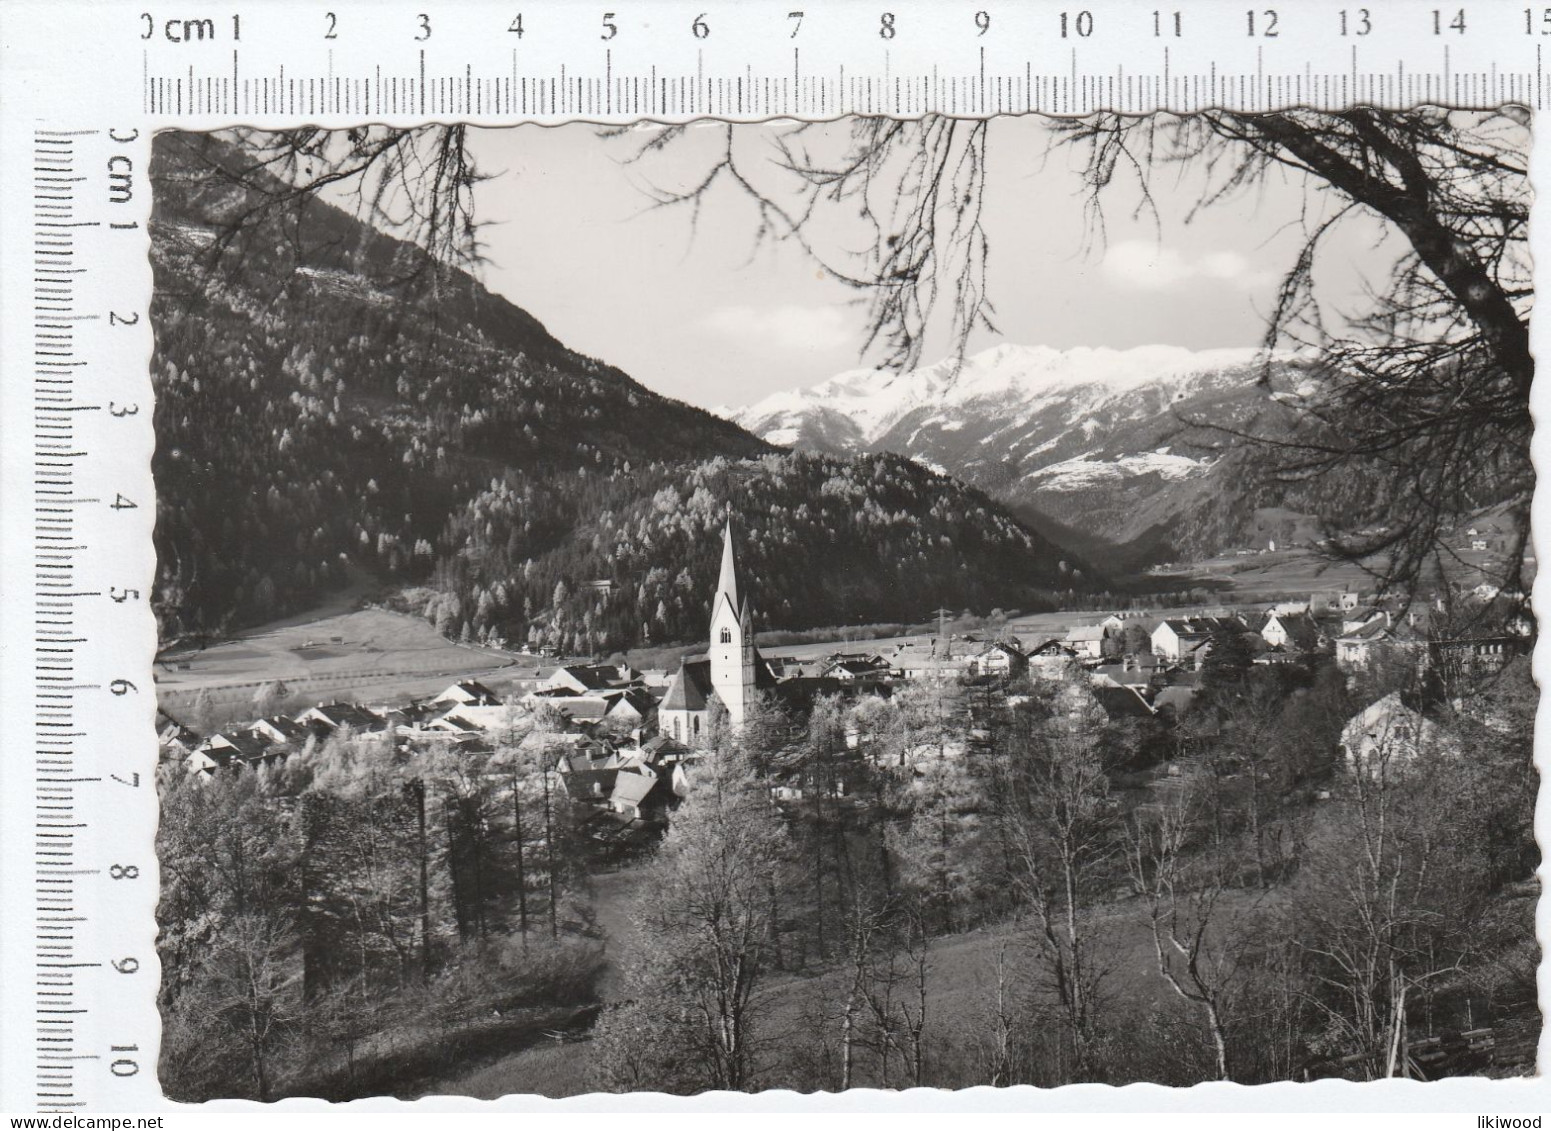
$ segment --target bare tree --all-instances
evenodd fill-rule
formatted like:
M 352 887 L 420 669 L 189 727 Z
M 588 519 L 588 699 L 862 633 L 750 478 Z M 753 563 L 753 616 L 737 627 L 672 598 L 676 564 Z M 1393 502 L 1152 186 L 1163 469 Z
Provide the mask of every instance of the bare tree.
M 1187 853 L 1195 820 L 1193 799 L 1187 788 L 1157 807 L 1150 821 L 1137 814 L 1128 830 L 1128 860 L 1134 889 L 1147 902 L 1157 970 L 1177 996 L 1200 1011 L 1212 1044 L 1216 1079 L 1230 1080 L 1225 1000 L 1234 965 L 1218 938 L 1225 926 L 1215 921 L 1224 886 L 1219 870 L 1192 868 Z
M 1269 456 L 1267 475 L 1305 484 L 1332 470 L 1359 476 L 1370 486 L 1361 517 L 1385 520 L 1366 535 L 1337 529 L 1336 550 L 1354 560 L 1372 560 L 1380 581 L 1406 591 L 1455 560 L 1446 538 L 1458 518 L 1488 503 L 1509 502 L 1517 537 L 1501 568 L 1503 586 L 1522 589 L 1530 489 L 1528 389 L 1533 375 L 1526 322 L 1532 293 L 1528 247 L 1528 111 L 1510 106 L 1485 115 L 1434 108 L 1236 114 L 1224 111 L 1136 117 L 1110 113 L 1052 123 L 1048 143 L 1078 153 L 1089 195 L 1090 235 L 1102 242 L 1107 192 L 1119 181 L 1139 186 L 1143 211 L 1152 211 L 1152 178 L 1163 170 L 1198 168 L 1206 177 L 1192 216 L 1254 192 L 1275 175 L 1302 179 L 1304 205 L 1283 221 L 1302 226 L 1303 241 L 1282 281 L 1265 333 L 1265 345 L 1313 345 L 1319 350 L 1320 393 L 1299 403 L 1295 434 L 1249 428 L 1233 436 Z M 869 305 L 868 347 L 881 344 L 883 364 L 904 367 L 919 363 L 929 330 L 946 323 L 951 346 L 961 352 L 975 330 L 993 328 L 986 270 L 992 248 L 983 217 L 988 162 L 1000 145 L 1001 124 L 926 117 L 914 122 L 854 119 L 839 154 L 832 154 L 834 127 L 795 127 L 776 135 L 763 153 L 731 126 L 686 186 L 657 193 L 656 203 L 697 211 L 718 188 L 739 191 L 755 204 L 754 240 L 794 241 L 816 255 L 832 276 L 855 288 Z M 1396 250 L 1388 275 L 1374 287 L 1365 310 L 1331 311 L 1318 300 L 1315 276 L 1336 231 L 1357 221 L 1377 222 Z M 861 253 L 838 254 L 816 243 L 819 216 L 850 218 L 869 235 Z M 634 155 L 642 160 L 685 135 L 681 127 L 652 136 Z
M 242 253 L 257 233 L 282 231 L 296 238 L 308 206 L 320 199 L 352 211 L 361 221 L 422 248 L 429 258 L 409 267 L 416 273 L 435 263 L 470 268 L 483 263 L 474 189 L 488 177 L 475 166 L 466 125 L 428 125 L 412 127 L 366 126 L 342 130 L 305 127 L 280 132 L 241 128 L 210 135 L 178 135 L 174 140 L 200 173 L 197 187 L 166 183 L 158 187 L 176 192 L 183 187 L 243 190 L 224 194 L 229 204 L 211 248 L 212 263 L 228 252 Z
M 784 850 L 784 837 L 772 806 L 760 785 L 717 763 L 678 810 L 672 827 L 642 880 L 635 919 L 646 943 L 626 973 L 628 1003 L 603 1021 L 604 1075 L 668 1090 L 743 1089 L 755 1086 L 759 1063 L 759 1025 L 763 1010 L 759 991 L 766 976 L 775 926 L 769 896 L 768 871 Z M 642 1042 L 649 1042 L 651 1056 L 643 1057 Z
M 1117 816 L 1098 748 L 1106 720 L 1102 711 L 1080 683 L 1073 681 L 1057 690 L 1049 718 L 1033 720 L 1021 736 L 1021 748 L 1004 761 L 997 783 L 994 816 L 1014 865 L 1013 878 L 1034 918 L 1033 944 L 1048 966 L 1048 977 L 1072 1048 L 1074 1079 L 1093 1069 L 1091 1054 L 1098 1028 L 1099 992 L 1106 972 L 1094 954 L 1092 927 L 1084 911 L 1100 897 L 1117 848 Z

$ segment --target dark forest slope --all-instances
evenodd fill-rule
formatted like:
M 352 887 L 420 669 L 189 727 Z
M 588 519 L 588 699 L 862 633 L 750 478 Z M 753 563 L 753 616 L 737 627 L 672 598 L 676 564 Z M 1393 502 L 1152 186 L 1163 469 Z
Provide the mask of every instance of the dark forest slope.
M 704 565 L 715 549 L 708 509 L 735 508 L 767 624 L 791 625 L 918 616 L 938 606 L 1031 605 L 1078 578 L 1052 546 L 979 493 L 891 457 L 842 461 L 787 456 L 729 421 L 649 391 L 616 368 L 566 348 L 528 314 L 466 274 L 434 266 L 425 254 L 314 198 L 253 215 L 278 189 L 273 181 L 243 173 L 243 153 L 217 137 L 163 133 L 154 151 L 153 258 L 159 573 L 156 603 L 164 636 L 235 628 L 307 608 L 359 566 L 393 584 L 434 584 L 442 593 L 430 613 L 452 634 L 545 639 L 581 649 L 696 636 L 703 631 Z M 600 594 L 591 581 L 612 581 L 616 595 Z

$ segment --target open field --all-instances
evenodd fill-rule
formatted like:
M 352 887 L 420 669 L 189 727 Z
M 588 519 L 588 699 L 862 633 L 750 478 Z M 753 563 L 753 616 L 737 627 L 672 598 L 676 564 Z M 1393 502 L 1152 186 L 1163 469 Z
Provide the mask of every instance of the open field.
M 1332 560 L 1306 547 L 1243 555 L 1229 554 L 1172 568 L 1170 572 L 1229 586 L 1221 593 L 1225 601 L 1288 599 L 1319 590 L 1372 589 L 1373 577 L 1358 563 Z
M 303 700 L 410 697 L 437 693 L 455 678 L 508 679 L 526 658 L 491 648 L 460 644 L 447 640 L 421 619 L 377 608 L 298 616 L 258 628 L 207 648 L 169 653 L 159 659 L 156 671 L 159 702 L 170 712 L 189 705 L 202 690 L 208 690 L 217 710 L 250 702 L 261 684 L 281 680 L 293 697 Z
M 934 940 L 931 952 L 931 982 L 928 1009 L 935 1035 L 973 1044 L 973 1033 L 991 1033 L 987 1025 L 998 952 L 1005 948 L 1010 962 L 1029 946 L 1029 931 L 1006 924 Z M 529 1045 L 460 1074 L 436 1081 L 434 1094 L 467 1095 L 487 1100 L 510 1094 L 534 1094 L 557 1097 L 588 1091 L 588 1041 Z M 1134 1008 L 1178 1008 L 1172 992 L 1156 971 L 1145 903 L 1135 898 L 1126 898 L 1094 910 L 1090 921 L 1105 941 L 1103 958 L 1112 973 L 1107 988 Z M 848 970 L 838 969 L 819 976 L 775 975 L 766 988 L 766 1032 L 791 1048 L 812 1042 L 812 1014 L 816 1008 L 832 1016 L 835 1002 L 844 1001 Z M 1240 892 L 1222 909 L 1225 919 L 1250 908 L 1260 896 Z M 782 1086 L 803 1087 L 795 1080 L 781 1082 Z
M 1171 566 L 1168 572 L 1224 586 L 1220 596 L 1227 603 L 1259 602 L 1306 597 L 1311 591 L 1351 589 L 1372 591 L 1385 563 L 1380 557 L 1362 563 L 1333 560 L 1308 547 L 1246 554 L 1229 554 L 1193 563 Z M 1469 588 L 1496 576 L 1501 567 L 1501 555 L 1491 550 L 1453 549 L 1455 560 L 1450 566 L 1450 582 Z M 1526 557 L 1527 572 L 1533 575 L 1534 558 Z

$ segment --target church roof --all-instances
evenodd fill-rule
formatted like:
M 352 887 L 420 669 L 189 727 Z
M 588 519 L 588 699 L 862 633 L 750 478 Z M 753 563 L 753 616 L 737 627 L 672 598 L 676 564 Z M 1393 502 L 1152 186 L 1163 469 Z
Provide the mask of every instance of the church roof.
M 718 598 L 725 594 L 735 611 L 739 608 L 737 589 L 736 567 L 733 548 L 731 523 L 729 518 L 724 529 L 724 542 L 718 589 Z
M 712 689 L 710 674 L 710 663 L 708 659 L 685 660 L 670 683 L 666 694 L 659 709 L 665 711 L 682 710 L 705 710 Z

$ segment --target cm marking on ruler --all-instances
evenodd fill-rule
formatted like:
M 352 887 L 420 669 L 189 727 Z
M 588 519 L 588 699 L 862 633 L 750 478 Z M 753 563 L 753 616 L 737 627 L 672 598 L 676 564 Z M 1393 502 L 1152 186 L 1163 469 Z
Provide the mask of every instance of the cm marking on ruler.
M 1174 9 L 1112 4 L 1087 8 L 1011 5 L 873 8 L 855 3 L 827 8 L 751 5 L 709 13 L 693 5 L 636 5 L 590 11 L 579 5 L 439 12 L 392 5 L 371 10 L 311 7 L 189 20 L 145 12 L 125 27 L 126 38 L 142 40 L 142 107 L 156 119 L 273 116 L 310 119 L 423 116 L 653 118 L 952 114 L 1134 112 L 1219 106 L 1256 110 L 1292 105 L 1544 103 L 1540 37 L 1551 32 L 1551 7 L 1397 5 L 1261 7 L 1217 3 Z
M 140 658 L 115 648 L 114 608 L 145 610 L 144 523 L 113 521 L 153 501 L 115 466 L 120 455 L 144 453 L 149 403 L 143 397 L 144 305 L 131 264 L 144 261 L 143 209 L 145 144 L 140 130 L 38 128 L 32 131 L 32 531 L 33 866 L 35 1099 L 38 1109 L 65 1111 L 105 1102 L 104 1081 L 138 1077 L 155 1042 L 121 1033 L 139 1027 L 132 1010 L 115 1017 L 113 988 L 104 979 L 154 977 L 155 960 L 125 945 L 121 918 L 136 913 L 137 903 L 112 889 L 152 882 L 152 862 L 127 829 L 115 832 L 114 822 L 153 792 L 152 763 L 135 756 L 138 733 L 150 716 Z

